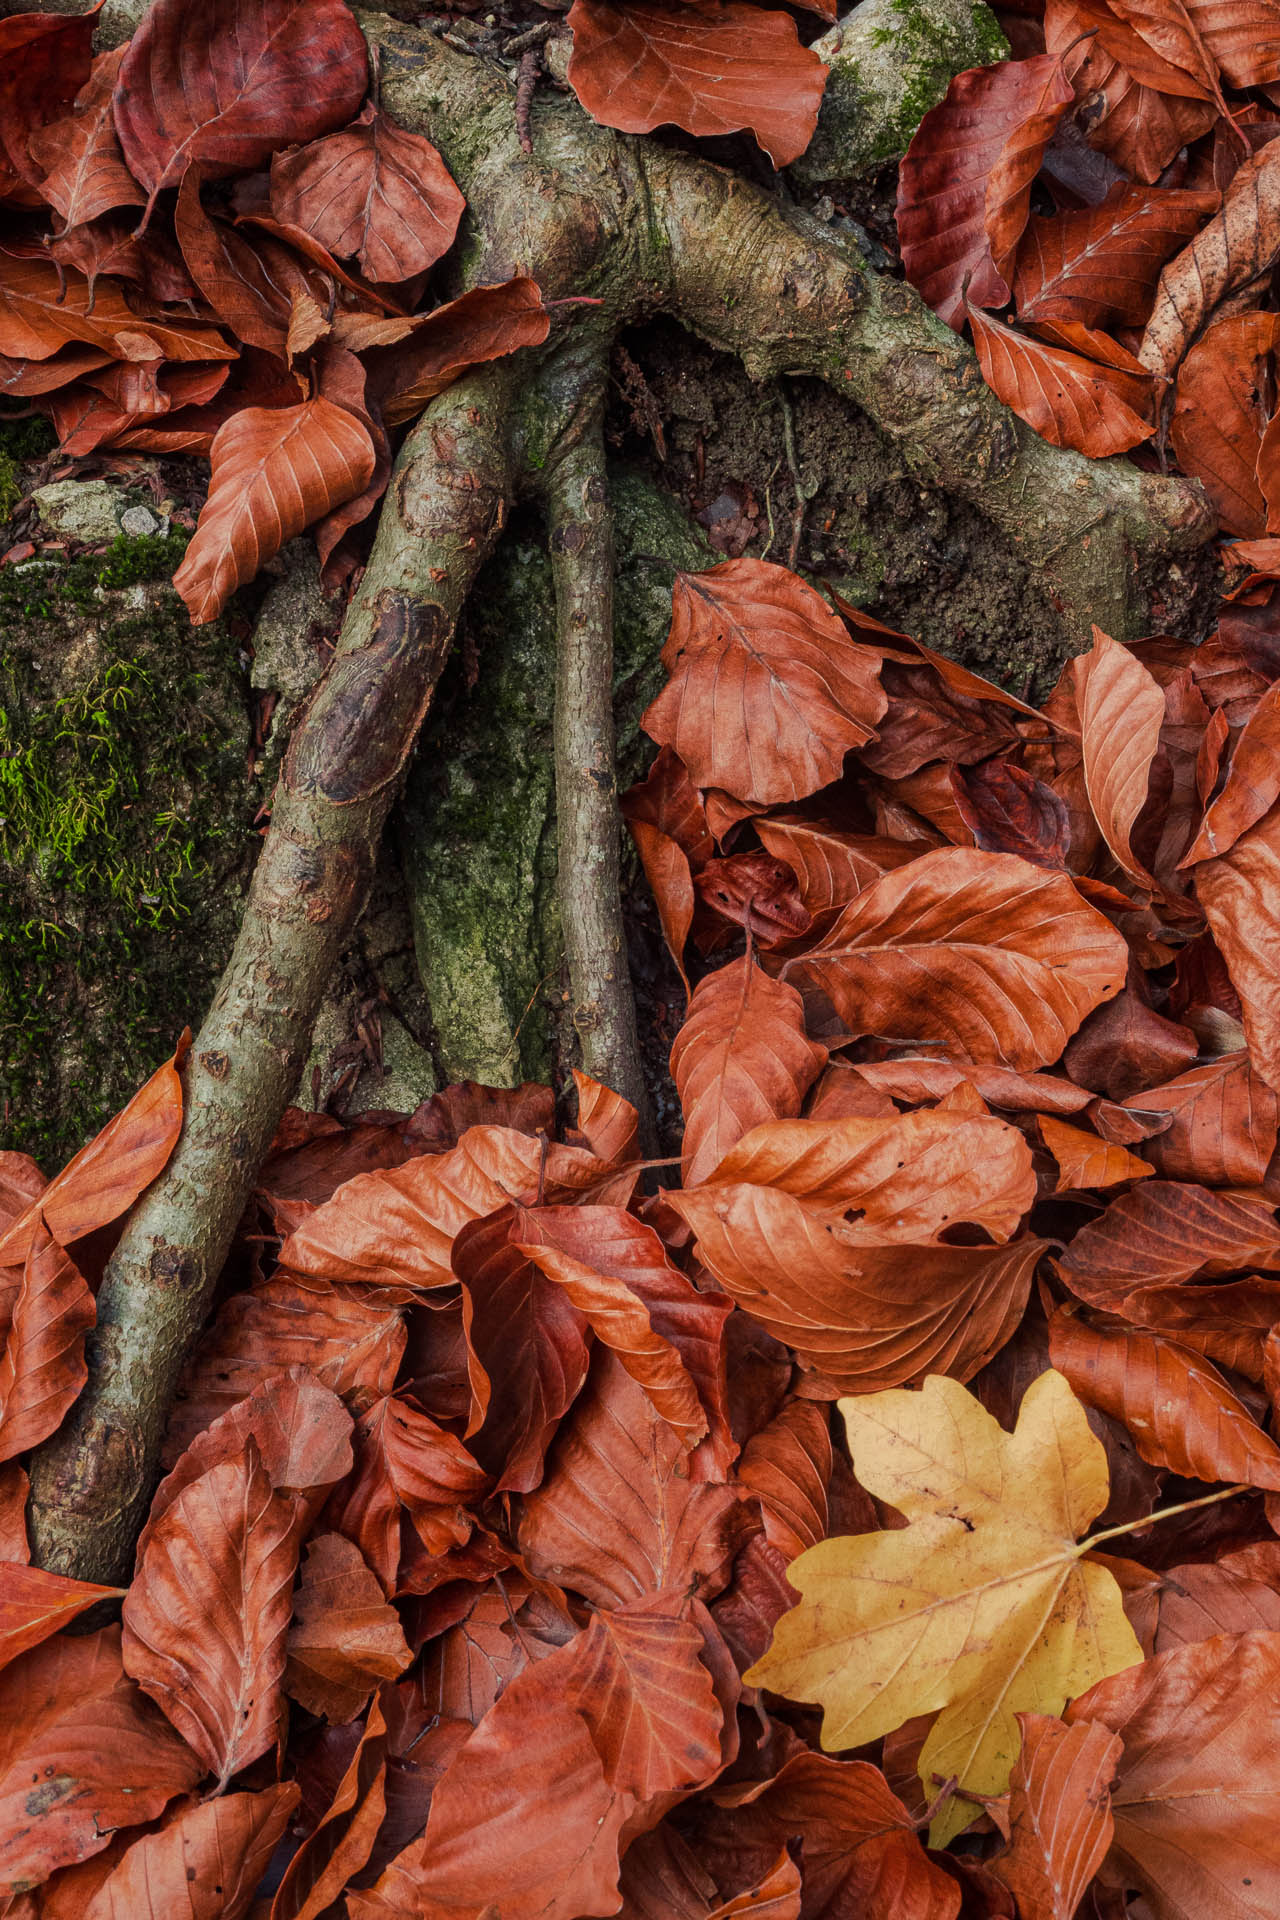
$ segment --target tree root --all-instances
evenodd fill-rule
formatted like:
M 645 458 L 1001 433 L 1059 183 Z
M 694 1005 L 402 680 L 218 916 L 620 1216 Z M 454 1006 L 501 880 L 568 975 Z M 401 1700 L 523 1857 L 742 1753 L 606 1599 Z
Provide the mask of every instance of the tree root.
M 236 948 L 184 1070 L 184 1129 L 169 1166 L 131 1215 L 99 1290 L 89 1383 L 57 1436 L 38 1452 L 32 1465 L 31 1534 L 37 1563 L 77 1578 L 127 1579 L 134 1539 L 149 1504 L 164 1426 L 180 1366 L 207 1313 L 211 1294 L 261 1161 L 295 1083 L 319 1003 L 363 904 L 382 828 L 442 667 L 467 588 L 503 526 L 515 465 L 506 430 L 515 375 L 502 364 L 470 377 L 433 403 L 407 442 L 396 467 L 369 567 L 345 620 L 333 660 L 299 721 L 287 755 Z
M 89 1384 L 63 1428 L 33 1462 L 32 1533 L 37 1564 L 89 1580 L 127 1575 L 133 1539 L 148 1502 L 169 1399 L 266 1148 L 295 1083 L 324 984 L 352 933 L 381 831 L 470 584 L 497 536 L 521 471 L 553 474 L 563 635 L 588 648 L 602 630 L 607 524 L 602 502 L 588 500 L 595 453 L 567 435 L 556 405 L 534 407 L 508 432 L 516 383 L 540 362 L 526 353 L 518 373 L 505 363 L 471 376 L 431 405 L 397 462 L 369 569 L 347 616 L 336 655 L 294 733 L 237 947 L 186 1069 L 187 1118 L 173 1161 L 129 1219 L 100 1292 Z M 1019 545 L 1083 640 L 1091 618 L 1125 638 L 1142 624 L 1132 556 L 1180 551 L 1207 540 L 1214 524 L 1198 489 L 1115 462 L 1092 463 L 1047 447 L 984 388 L 971 349 L 931 317 L 909 287 L 875 280 L 858 257 L 814 222 L 785 215 L 765 194 L 703 161 L 594 126 L 573 102 L 541 95 L 518 129 L 509 80 L 480 61 L 384 16 L 361 16 L 381 60 L 384 106 L 404 126 L 433 138 L 470 203 L 460 254 L 469 285 L 531 272 L 549 298 L 592 297 L 559 315 L 543 364 L 565 354 L 600 365 L 618 327 L 663 311 L 740 358 L 756 379 L 790 371 L 816 375 L 862 407 L 914 469 L 979 507 Z M 601 820 L 570 803 L 569 837 L 582 831 L 599 857 Z M 603 923 L 582 935 L 605 942 L 578 965 L 607 973 L 613 933 Z M 579 769 L 597 749 L 574 730 L 564 754 Z M 570 524 L 584 528 L 579 567 L 563 545 Z M 597 990 L 581 971 L 584 1005 Z

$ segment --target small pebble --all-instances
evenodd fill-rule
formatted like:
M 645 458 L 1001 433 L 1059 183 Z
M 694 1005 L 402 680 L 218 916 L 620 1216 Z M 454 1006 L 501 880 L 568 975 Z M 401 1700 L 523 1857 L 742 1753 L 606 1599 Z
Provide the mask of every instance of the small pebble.
M 141 505 L 134 505 L 127 509 L 120 517 L 121 530 L 131 538 L 141 538 L 155 534 L 160 528 L 161 522 L 149 509 Z

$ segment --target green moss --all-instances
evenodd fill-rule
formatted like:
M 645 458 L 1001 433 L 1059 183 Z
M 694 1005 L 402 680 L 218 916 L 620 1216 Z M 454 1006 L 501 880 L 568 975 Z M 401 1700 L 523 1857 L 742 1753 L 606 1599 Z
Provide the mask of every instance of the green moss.
M 1009 43 L 991 9 L 980 0 L 974 0 L 971 10 L 971 17 L 979 58 L 978 64 L 985 65 L 995 64 L 1006 59 L 1010 51 Z
M 195 630 L 166 582 L 183 550 L 181 539 L 121 540 L 105 555 L 10 569 L 0 576 L 0 1114 L 0 1145 L 27 1150 L 52 1169 L 103 1123 L 170 1047 L 183 1024 L 197 1020 L 234 933 L 250 837 L 246 784 L 243 692 L 234 641 L 222 625 Z
M 10 459 L 17 462 L 39 459 L 52 450 L 57 443 L 57 437 L 50 421 L 44 415 L 32 415 L 17 419 L 7 419 L 0 413 L 0 450 Z
M 971 7 L 972 37 L 947 25 L 940 25 L 917 0 L 893 0 L 892 9 L 898 20 L 893 29 L 880 29 L 871 36 L 874 44 L 893 47 L 895 61 L 904 79 L 903 92 L 896 111 L 877 139 L 872 158 L 885 161 L 899 157 L 909 145 L 924 116 L 944 98 L 954 74 L 969 67 L 990 64 L 1007 56 L 1008 44 L 989 8 L 978 0 Z

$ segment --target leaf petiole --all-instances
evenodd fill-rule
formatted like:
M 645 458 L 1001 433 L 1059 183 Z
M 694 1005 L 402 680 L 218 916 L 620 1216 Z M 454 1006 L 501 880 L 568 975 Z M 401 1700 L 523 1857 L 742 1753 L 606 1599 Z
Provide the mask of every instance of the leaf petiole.
M 1105 1530 L 1078 1543 L 1080 1554 L 1090 1550 L 1103 1541 L 1147 1528 L 1166 1518 L 1227 1499 L 1239 1493 L 1251 1490 L 1246 1482 L 1225 1488 L 1195 1499 L 1155 1511 L 1148 1515 Z

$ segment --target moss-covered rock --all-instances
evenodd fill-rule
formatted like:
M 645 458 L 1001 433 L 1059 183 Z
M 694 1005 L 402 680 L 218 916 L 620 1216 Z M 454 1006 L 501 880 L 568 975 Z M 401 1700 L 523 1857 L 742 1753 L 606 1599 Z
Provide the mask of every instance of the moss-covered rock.
M 941 100 L 956 73 L 1004 59 L 1009 47 L 991 10 L 980 0 L 864 0 L 815 44 L 814 49 L 831 67 L 816 133 L 805 154 L 791 167 L 795 177 L 809 185 L 864 175 L 902 156 L 924 115 Z
M 421 975 L 431 1004 L 438 1061 L 446 1078 L 476 1078 L 495 1085 L 549 1077 L 561 1062 L 562 944 L 557 897 L 552 733 L 555 671 L 555 620 L 550 565 L 535 526 L 509 540 L 477 584 L 465 632 L 414 761 L 404 807 L 402 849 Z M 613 473 L 618 562 L 615 608 L 615 690 L 620 786 L 638 775 L 647 754 L 637 721 L 663 679 L 658 656 L 669 625 L 674 570 L 707 566 L 715 557 L 675 503 L 639 476 Z
M 178 538 L 120 538 L 103 555 L 37 559 L 0 574 L 0 1145 L 29 1151 L 52 1170 L 100 1126 L 166 1053 L 184 1024 L 198 1021 L 233 939 L 254 839 L 247 778 L 245 689 L 236 644 L 224 624 L 194 630 L 168 583 L 184 548 Z

